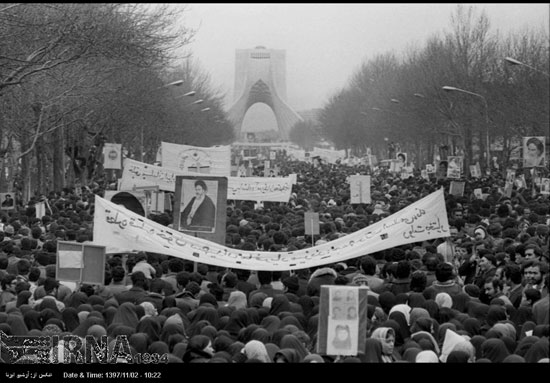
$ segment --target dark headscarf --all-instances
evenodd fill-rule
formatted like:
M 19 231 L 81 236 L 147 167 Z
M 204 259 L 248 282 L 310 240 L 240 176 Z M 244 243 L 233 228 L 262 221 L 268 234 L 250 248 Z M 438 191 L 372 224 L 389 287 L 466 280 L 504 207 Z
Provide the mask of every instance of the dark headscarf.
M 487 340 L 484 336 L 480 335 L 473 335 L 475 336 L 471 337 L 470 342 L 474 347 L 476 352 L 476 360 L 480 358 L 482 354 L 481 349 L 481 345 Z
M 416 355 L 422 351 L 423 350 L 418 347 L 411 347 L 404 350 L 403 355 L 403 359 L 409 362 L 410 363 L 415 363 L 416 357 Z
M 527 336 L 519 341 L 514 352 L 514 354 L 524 357 L 527 352 L 540 338 L 535 336 Z
M 77 336 L 84 338 L 87 334 L 88 329 L 92 326 L 96 324 L 103 326 L 105 326 L 105 324 L 104 320 L 102 320 L 96 317 L 90 317 L 92 318 L 87 318 L 74 329 L 72 333 Z
M 235 311 L 232 313 L 228 322 L 224 329 L 228 331 L 230 335 L 236 339 L 241 329 L 244 328 L 250 324 L 250 320 L 247 313 L 245 309 L 241 309 Z
M 146 334 L 150 342 L 154 342 L 160 340 L 160 335 L 162 328 L 158 320 L 153 317 L 144 317 L 139 323 L 137 327 L 137 332 Z
M 383 363 L 382 358 L 382 346 L 381 342 L 377 339 L 371 338 L 367 338 L 365 341 L 365 347 L 364 358 L 362 358 L 365 363 Z
M 65 324 L 67 331 L 71 332 L 75 330 L 78 326 L 80 323 L 79 319 L 77 313 L 78 315 L 76 308 L 72 307 L 66 307 L 62 312 L 62 319 Z
M 492 327 L 492 326 L 500 321 L 503 321 L 507 319 L 506 311 L 504 307 L 499 305 L 491 305 L 488 310 L 487 317 L 487 324 Z
M 237 340 L 245 344 L 249 342 L 251 340 L 251 336 L 254 331 L 259 328 L 260 328 L 260 325 L 256 324 L 249 324 L 248 326 L 240 330 L 238 336 L 237 335 Z
M 272 335 L 272 343 L 276 344 L 277 346 L 281 347 L 281 342 L 282 338 L 286 335 L 291 334 L 290 330 L 283 328 L 276 330 Z
M 229 348 L 234 342 L 231 338 L 225 335 L 218 335 L 213 342 L 213 347 L 216 352 L 223 351 L 227 351 Z
M 217 336 L 217 329 L 213 326 L 209 325 L 202 328 L 200 334 L 208 336 L 212 341 L 213 342 Z
M 536 363 L 544 358 L 549 358 L 549 342 L 548 338 L 542 338 L 532 345 L 532 346 L 526 353 L 524 358 L 527 363 Z
M 184 355 L 182 359 L 184 363 L 191 363 L 195 361 L 201 361 L 206 362 L 213 357 L 212 355 L 204 351 L 204 350 L 211 341 L 207 336 L 201 335 L 196 335 L 191 337 L 188 344 Z
M 439 305 L 432 299 L 427 299 L 425 303 L 425 308 L 429 313 L 431 318 L 437 318 L 439 310 Z
M 311 297 L 307 295 L 302 295 L 304 296 L 299 297 L 298 302 L 301 306 L 302 307 L 302 311 L 307 320 L 310 316 L 314 306 L 314 303 Z
M 40 311 L 40 320 L 42 325 L 44 325 L 49 319 L 53 318 L 62 319 L 61 313 L 59 311 L 50 309 L 51 308 L 47 308 Z
M 114 318 L 117 312 L 117 308 L 112 306 L 111 306 L 103 309 L 102 313 L 105 320 L 107 326 L 112 324 Z
M 282 312 L 290 312 L 290 301 L 287 299 L 289 298 L 284 295 L 278 295 L 273 298 L 273 299 L 271 303 L 271 307 L 269 311 L 269 315 L 277 315 Z
M 40 313 L 34 310 L 31 310 L 24 314 L 24 321 L 28 329 L 31 330 L 35 329 L 40 330 L 42 329 L 43 325 L 40 319 Z
M 199 301 L 199 306 L 208 305 L 208 304 L 212 306 L 213 308 L 217 309 L 218 307 L 218 303 L 215 297 L 215 296 L 210 293 L 206 293 L 202 295 L 201 294 Z
M 250 308 L 252 307 L 248 308 L 245 308 L 245 309 L 248 314 L 250 321 L 255 324 L 260 324 L 261 320 L 259 312 L 256 308 Z
M 463 292 L 461 292 L 457 294 L 452 296 L 452 308 L 456 310 L 461 313 L 466 313 L 467 309 L 468 302 L 470 301 L 471 297 L 467 294 Z
M 195 333 L 194 328 L 198 322 L 204 320 L 208 322 L 208 324 L 213 326 L 218 330 L 219 320 L 219 315 L 218 310 L 212 307 L 208 306 L 200 306 L 190 314 L 190 320 L 189 328 L 190 334 L 199 334 L 200 330 Z
M 111 324 L 107 329 L 107 331 L 108 335 L 114 338 L 118 336 L 125 336 L 128 338 L 132 335 L 136 333 L 136 328 L 118 324 Z
M 16 302 L 16 307 L 19 307 L 24 304 L 28 304 L 29 302 L 30 297 L 31 299 L 32 294 L 30 291 L 26 290 L 19 292 Z
M 470 356 L 466 351 L 458 350 L 454 350 L 450 352 L 448 356 L 447 355 L 446 363 L 468 363 Z
M 283 328 L 287 325 L 293 325 L 297 327 L 298 329 L 302 330 L 304 329 L 302 323 L 293 315 L 287 315 L 282 318 L 280 324 L 279 323 L 279 328 Z
M 134 333 L 128 338 L 129 340 L 129 344 L 139 353 L 146 353 L 151 342 L 150 341 L 146 333 Z
M 264 344 L 269 343 L 271 339 L 271 337 L 268 331 L 264 328 L 260 327 L 253 331 L 250 338 L 252 340 L 257 340 L 263 343 Z
M 80 305 L 86 303 L 88 299 L 87 295 L 83 292 L 79 291 L 75 292 L 71 295 L 65 300 L 66 307 L 72 307 L 78 309 Z
M 184 328 L 180 325 L 175 323 L 165 323 L 161 331 L 160 336 L 160 341 L 162 341 L 168 344 L 168 340 L 171 335 L 178 334 L 185 336 Z
M 296 350 L 299 356 L 300 363 L 309 353 L 302 342 L 293 334 L 287 334 L 281 339 L 280 346 L 281 349 L 290 348 Z
M 266 293 L 261 292 L 257 292 L 249 298 L 249 307 L 261 308 L 263 304 L 263 301 L 268 297 Z
M 152 354 L 155 353 L 159 355 L 161 355 L 169 353 L 169 349 L 168 345 L 164 342 L 160 341 L 155 341 L 150 344 L 148 348 L 148 353 Z
M 402 312 L 398 311 L 394 311 L 388 316 L 389 320 L 393 320 L 399 324 L 399 329 L 394 329 L 397 335 L 398 332 L 400 333 L 399 336 L 402 340 L 402 344 L 397 344 L 397 336 L 396 337 L 396 346 L 400 346 L 404 344 L 410 337 L 411 333 L 405 316 Z
M 467 331 L 469 336 L 472 337 L 476 335 L 481 335 L 481 325 L 478 319 L 474 318 L 467 318 L 463 323 L 464 330 Z
M 482 343 L 481 348 L 481 357 L 489 359 L 493 363 L 501 363 L 505 357 L 509 355 L 509 352 L 504 342 L 500 339 L 491 338 L 493 339 L 488 339 Z
M 503 363 L 526 363 L 525 359 L 522 357 L 518 355 L 513 354 L 509 354 L 502 362 Z
M 275 354 L 274 359 L 277 359 L 279 356 L 283 356 L 287 363 L 300 363 L 302 359 L 301 359 L 299 354 L 295 349 L 289 348 L 282 348 Z
M 426 300 L 422 293 L 412 292 L 411 292 L 408 298 L 407 304 L 412 308 L 418 307 L 423 308 L 425 308 L 425 304 Z
M 28 335 L 28 329 L 24 321 L 23 317 L 19 315 L 9 314 L 8 315 L 7 321 L 6 323 L 11 327 L 11 331 L 12 335 L 19 336 L 23 336 Z
M 135 309 L 135 305 L 130 302 L 123 302 L 119 307 L 110 325 L 116 324 L 131 327 L 135 329 L 139 322 Z
M 384 292 L 383 292 L 379 295 L 378 300 L 382 309 L 383 309 L 386 314 L 388 314 L 392 307 L 396 305 L 396 298 L 395 296 L 392 292 L 386 291 Z
M 270 315 L 268 316 L 263 318 L 260 324 L 261 326 L 267 330 L 271 337 L 276 330 L 280 328 L 281 319 L 278 317 L 274 315 Z

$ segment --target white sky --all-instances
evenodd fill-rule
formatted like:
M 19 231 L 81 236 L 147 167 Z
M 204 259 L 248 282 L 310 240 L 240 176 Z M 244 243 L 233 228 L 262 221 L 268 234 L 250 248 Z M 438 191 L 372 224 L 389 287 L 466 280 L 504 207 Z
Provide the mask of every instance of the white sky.
M 410 45 L 423 46 L 429 36 L 451 30 L 450 19 L 458 3 L 368 4 L 353 3 L 341 4 L 274 3 L 264 4 L 257 3 L 249 4 L 229 3 L 223 4 L 191 3 L 185 5 L 184 21 L 186 26 L 199 29 L 193 43 L 188 47 L 205 71 L 210 74 L 213 86 L 226 93 L 226 110 L 230 107 L 233 100 L 233 93 L 236 49 L 250 49 L 260 45 L 270 49 L 286 49 L 287 103 L 296 111 L 322 107 L 331 95 L 343 87 L 364 60 L 391 51 L 399 55 Z M 498 4 L 468 3 L 465 6 L 474 6 L 478 14 L 485 9 L 490 20 L 492 32 L 518 32 L 528 27 L 549 29 L 549 3 L 515 4 L 506 3 Z

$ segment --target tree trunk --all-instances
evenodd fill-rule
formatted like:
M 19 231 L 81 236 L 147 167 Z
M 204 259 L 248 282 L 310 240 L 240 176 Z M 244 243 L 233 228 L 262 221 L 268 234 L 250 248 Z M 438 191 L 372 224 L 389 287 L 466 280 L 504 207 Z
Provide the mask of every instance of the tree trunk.
M 62 125 L 60 128 L 56 129 L 54 133 L 53 132 L 55 145 L 53 151 L 53 187 L 54 191 L 61 191 L 65 186 L 65 181 L 64 177 L 65 171 L 65 159 L 64 148 L 65 144 L 64 135 L 64 129 Z

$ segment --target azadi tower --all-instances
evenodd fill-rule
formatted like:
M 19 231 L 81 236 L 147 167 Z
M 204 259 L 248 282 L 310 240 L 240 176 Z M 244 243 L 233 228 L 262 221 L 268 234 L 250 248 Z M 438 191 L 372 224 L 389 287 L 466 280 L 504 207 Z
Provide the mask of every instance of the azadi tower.
M 281 141 L 288 141 L 289 131 L 295 123 L 303 119 L 287 105 L 286 100 L 286 56 L 284 50 L 275 50 L 259 46 L 253 49 L 236 49 L 234 98 L 235 102 L 229 110 L 228 115 L 233 124 L 237 141 L 242 138 L 242 125 L 245 114 L 251 106 L 257 103 L 264 103 L 271 108 L 275 116 Z

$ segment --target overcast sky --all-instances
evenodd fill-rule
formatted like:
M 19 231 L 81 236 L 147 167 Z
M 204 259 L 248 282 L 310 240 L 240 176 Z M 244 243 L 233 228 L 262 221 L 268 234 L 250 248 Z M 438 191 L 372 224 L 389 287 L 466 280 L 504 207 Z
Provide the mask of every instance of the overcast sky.
M 236 3 L 222 4 L 186 4 L 188 10 L 184 14 L 184 21 L 187 26 L 198 29 L 195 39 L 189 48 L 204 70 L 211 75 L 212 85 L 227 93 L 226 110 L 232 104 L 233 95 L 236 49 L 250 49 L 260 45 L 270 49 L 286 49 L 287 102 L 296 111 L 322 107 L 331 95 L 343 87 L 364 60 L 391 51 L 400 54 L 410 45 L 422 46 L 431 35 L 451 30 L 450 17 L 456 9 L 457 3 L 425 4 L 420 3 L 406 4 L 325 4 L 276 3 L 266 4 L 240 4 Z M 491 24 L 491 31 L 517 32 L 528 27 L 549 29 L 549 4 L 540 3 L 526 4 L 494 4 L 470 3 L 465 6 L 474 6 L 478 13 L 485 9 Z

